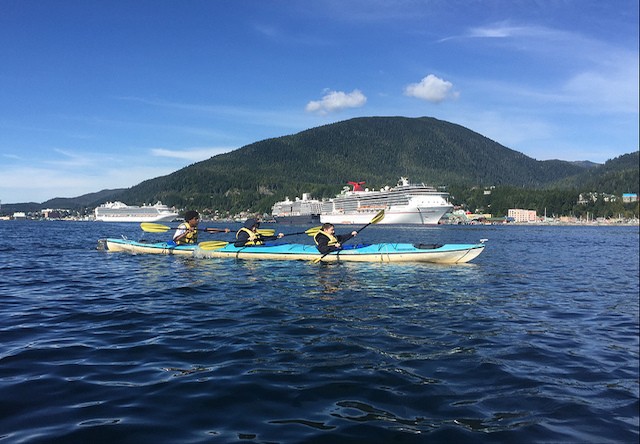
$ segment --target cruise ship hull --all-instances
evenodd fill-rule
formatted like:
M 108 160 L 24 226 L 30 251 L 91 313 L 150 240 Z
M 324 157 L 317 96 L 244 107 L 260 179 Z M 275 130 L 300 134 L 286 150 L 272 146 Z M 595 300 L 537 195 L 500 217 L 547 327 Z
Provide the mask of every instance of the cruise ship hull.
M 153 216 L 139 215 L 124 216 L 116 215 L 107 215 L 97 216 L 95 219 L 96 221 L 107 222 L 170 222 L 177 218 L 179 214 L 174 213 L 167 215 L 157 215 Z
M 169 222 L 179 217 L 177 213 L 166 206 L 159 202 L 154 205 L 136 206 L 130 206 L 120 202 L 108 202 L 101 205 L 95 209 L 94 213 L 96 221 L 109 222 Z
M 276 223 L 283 224 L 293 224 L 297 225 L 314 224 L 320 224 L 320 214 L 304 214 L 302 215 L 273 216 Z
M 385 210 L 385 217 L 377 224 L 404 224 L 427 225 L 437 225 L 442 216 L 452 209 L 452 207 L 443 207 L 431 208 L 425 207 L 421 208 L 417 207 L 404 207 L 395 209 L 392 207 Z M 321 223 L 343 224 L 348 225 L 354 224 L 359 225 L 369 223 L 379 210 L 373 211 L 362 211 L 351 213 L 325 213 L 321 214 L 320 219 Z

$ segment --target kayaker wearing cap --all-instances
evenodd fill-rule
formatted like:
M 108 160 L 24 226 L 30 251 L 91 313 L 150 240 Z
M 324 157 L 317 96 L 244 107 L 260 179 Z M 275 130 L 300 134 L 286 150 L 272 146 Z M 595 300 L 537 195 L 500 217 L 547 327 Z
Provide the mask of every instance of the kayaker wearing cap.
M 197 227 L 200 219 L 199 212 L 191 210 L 186 212 L 185 213 L 184 218 L 185 222 L 181 223 L 177 228 L 175 234 L 174 232 L 173 240 L 177 245 L 194 244 L 198 242 L 198 229 Z M 229 228 L 224 229 L 210 228 L 206 228 L 202 231 L 209 232 L 230 232 Z
M 279 239 L 285 236 L 282 232 L 277 235 L 271 236 L 262 235 L 257 232 L 260 222 L 255 219 L 251 218 L 245 221 L 244 226 L 237 231 L 236 236 L 237 241 L 233 244 L 237 247 L 261 245 L 264 245 L 265 241 Z
M 342 243 L 354 237 L 358 234 L 354 229 L 350 234 L 340 235 L 335 235 L 335 228 L 333 224 L 329 223 L 322 224 L 322 230 L 315 234 L 314 238 L 318 251 L 323 254 L 327 254 L 334 251 L 338 251 L 342 249 Z

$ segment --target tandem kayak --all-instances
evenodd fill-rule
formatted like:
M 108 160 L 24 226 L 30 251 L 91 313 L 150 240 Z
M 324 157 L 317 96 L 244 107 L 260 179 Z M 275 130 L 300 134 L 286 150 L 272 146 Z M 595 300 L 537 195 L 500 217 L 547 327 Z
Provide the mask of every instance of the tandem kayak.
M 476 244 L 447 244 L 441 245 L 397 243 L 383 243 L 358 246 L 325 255 L 320 254 L 315 246 L 299 244 L 284 244 L 269 246 L 235 247 L 232 243 L 220 248 L 210 250 L 198 247 L 193 254 L 200 257 L 281 260 L 319 260 L 328 262 L 345 261 L 370 262 L 421 262 L 451 264 L 465 263 L 474 259 L 484 250 L 485 244 L 483 242 Z
M 485 247 L 484 240 L 476 244 L 446 244 L 442 245 L 397 243 L 385 243 L 350 246 L 338 252 L 334 252 L 323 256 L 313 245 L 295 244 L 279 244 L 262 246 L 236 247 L 232 243 L 220 242 L 204 242 L 198 245 L 183 245 L 177 246 L 170 242 L 150 243 L 125 239 L 110 239 L 99 239 L 99 249 L 115 252 L 126 252 L 136 254 L 169 254 L 192 255 L 199 257 L 210 258 L 258 259 L 269 260 L 299 260 L 335 262 L 342 261 L 373 262 L 420 262 L 450 264 L 456 264 L 469 262 L 481 254 Z

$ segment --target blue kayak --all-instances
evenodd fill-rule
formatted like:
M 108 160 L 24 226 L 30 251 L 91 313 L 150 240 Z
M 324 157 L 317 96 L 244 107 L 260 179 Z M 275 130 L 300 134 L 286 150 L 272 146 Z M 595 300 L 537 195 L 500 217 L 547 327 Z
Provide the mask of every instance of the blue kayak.
M 455 244 L 435 245 L 399 243 L 384 243 L 358 246 L 325 255 L 320 254 L 315 246 L 299 244 L 280 244 L 268 246 L 236 247 L 231 243 L 221 248 L 215 248 L 208 249 L 205 242 L 195 250 L 195 255 L 203 257 L 251 259 L 284 260 L 303 260 L 332 262 L 339 261 L 382 262 L 422 262 L 452 264 L 468 262 L 475 258 L 484 250 L 485 244 L 483 242 L 476 244 Z
M 237 247 L 230 243 L 219 241 L 203 242 L 197 245 L 183 245 L 177 246 L 171 242 L 150 243 L 125 239 L 103 239 L 98 242 L 107 250 L 114 252 L 127 252 L 135 254 L 169 254 L 192 255 L 208 258 L 226 258 L 276 260 L 297 260 L 334 262 L 339 261 L 380 262 L 421 262 L 451 264 L 466 263 L 476 258 L 483 251 L 485 246 L 484 242 L 473 244 L 450 244 L 438 245 L 430 244 L 384 243 L 364 245 L 349 246 L 343 250 L 325 255 L 320 254 L 314 245 L 275 243 L 271 245 L 243 247 Z

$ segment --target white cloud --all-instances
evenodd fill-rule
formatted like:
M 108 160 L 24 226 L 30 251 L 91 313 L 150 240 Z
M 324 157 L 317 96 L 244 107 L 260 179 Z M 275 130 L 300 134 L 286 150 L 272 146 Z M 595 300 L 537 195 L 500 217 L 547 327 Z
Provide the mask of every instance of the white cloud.
M 218 147 L 216 148 L 194 148 L 186 150 L 174 150 L 158 148 L 149 151 L 133 150 L 133 155 L 123 154 L 118 156 L 111 154 L 102 154 L 98 152 L 87 155 L 70 150 L 54 149 L 53 151 L 63 157 L 53 160 L 49 159 L 38 162 L 31 159 L 24 162 L 0 163 L 0 197 L 3 203 L 33 202 L 42 202 L 57 197 L 75 197 L 104 189 L 127 188 L 149 179 L 167 175 L 191 163 L 207 159 L 215 155 L 230 151 L 234 148 Z
M 72 198 L 106 189 L 126 188 L 136 185 L 144 180 L 169 174 L 178 168 L 170 166 L 155 166 L 141 165 L 142 161 L 136 164 L 124 166 L 120 163 L 116 163 L 109 167 L 103 167 L 97 176 L 93 170 L 69 170 L 57 168 L 53 169 L 34 167 L 0 168 L 0 177 L 4 178 L 0 185 L 0 195 L 3 203 L 36 202 L 41 202 L 58 197 Z
M 172 150 L 161 148 L 156 148 L 151 150 L 152 155 L 159 157 L 164 157 L 182 159 L 195 162 L 208 159 L 216 155 L 225 153 L 231 151 L 236 148 L 224 147 L 208 147 L 203 148 L 195 148 L 187 150 Z
M 452 91 L 453 85 L 451 82 L 439 78 L 432 74 L 430 74 L 417 83 L 409 84 L 405 89 L 404 94 L 411 97 L 414 97 L 438 104 L 448 98 L 457 98 L 460 93 Z
M 500 22 L 489 26 L 470 28 L 465 36 L 469 38 L 505 38 L 528 37 L 551 40 L 566 39 L 573 38 L 570 33 L 549 28 L 537 26 L 524 25 L 518 26 L 511 25 L 509 22 Z
M 625 54 L 618 57 L 610 57 L 600 65 L 593 66 L 588 70 L 577 73 L 566 82 L 563 92 L 574 98 L 575 102 L 584 105 L 590 105 L 600 113 L 611 112 L 637 113 L 639 92 L 638 81 L 639 74 L 637 53 L 633 54 Z
M 366 103 L 367 99 L 365 95 L 361 91 L 356 89 L 349 93 L 345 93 L 341 91 L 330 91 L 319 101 L 310 101 L 305 108 L 307 112 L 316 112 L 322 114 L 339 111 L 343 109 L 361 107 Z
M 63 167 L 76 168 L 87 167 L 97 165 L 96 161 L 95 156 L 89 155 L 82 155 L 68 150 L 58 149 L 57 148 L 52 151 L 63 156 L 63 159 L 55 160 L 49 160 L 44 162 L 55 165 L 58 167 Z

